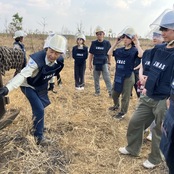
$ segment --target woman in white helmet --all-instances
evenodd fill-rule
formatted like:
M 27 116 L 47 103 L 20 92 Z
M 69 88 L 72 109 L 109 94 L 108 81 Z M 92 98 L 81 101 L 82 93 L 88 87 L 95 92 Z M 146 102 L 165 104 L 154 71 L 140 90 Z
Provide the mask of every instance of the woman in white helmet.
M 120 95 L 122 96 L 121 103 L 121 107 L 120 112 L 117 113 L 114 117 L 114 118 L 119 119 L 125 118 L 124 117 L 128 110 L 130 97 L 133 86 L 135 82 L 134 72 L 134 65 L 136 58 L 141 58 L 143 53 L 143 51 L 141 47 L 135 32 L 133 28 L 131 27 L 127 27 L 129 28 L 124 29 L 120 37 L 116 38 L 116 40 L 114 44 L 110 49 L 108 52 L 108 55 L 113 55 L 115 58 L 116 64 L 116 68 L 113 87 L 112 92 L 112 96 L 114 104 L 114 106 L 109 108 L 109 110 L 114 110 L 114 111 L 119 109 L 119 103 Z M 122 40 L 124 43 L 124 47 L 118 48 L 116 48 L 117 46 Z
M 32 109 L 33 119 L 33 134 L 37 144 L 40 145 L 47 145 L 51 142 L 45 138 L 43 133 L 44 129 L 44 108 L 48 106 L 50 103 L 50 101 L 48 97 L 48 93 L 47 89 L 48 85 L 48 81 L 54 76 L 56 72 L 61 71 L 64 65 L 61 61 L 59 61 L 58 57 L 65 52 L 66 48 L 67 41 L 63 36 L 59 35 L 54 35 L 51 39 L 49 43 L 47 51 L 43 50 L 35 53 L 31 55 L 26 67 L 23 68 L 20 73 L 16 75 L 13 79 L 9 81 L 5 87 L 1 88 L 0 89 L 0 95 L 4 96 L 6 95 L 11 91 L 19 87 L 20 86 L 22 91 L 29 101 Z
M 86 60 L 88 56 L 88 47 L 86 46 L 85 45 L 86 38 L 84 34 L 80 33 L 78 33 L 76 37 L 76 45 L 73 47 L 72 52 L 72 56 L 74 60 L 74 73 L 75 85 L 75 89 L 78 90 L 84 90 L 85 83 L 84 79 L 86 67 Z
M 13 37 L 15 40 L 13 44 L 13 48 L 16 49 L 22 50 L 24 54 L 24 58 L 23 67 L 25 67 L 27 62 L 26 55 L 25 45 L 23 43 L 24 36 L 25 38 L 27 35 L 24 31 L 20 30 L 18 30 L 17 32 L 16 30 L 14 37 Z M 15 72 L 15 76 L 17 73 L 18 72 Z

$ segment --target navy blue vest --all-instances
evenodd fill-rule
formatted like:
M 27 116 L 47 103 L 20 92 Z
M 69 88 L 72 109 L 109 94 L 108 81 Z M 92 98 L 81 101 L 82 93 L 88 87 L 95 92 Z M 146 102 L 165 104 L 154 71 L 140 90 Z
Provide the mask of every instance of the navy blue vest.
M 149 68 L 150 70 L 151 60 L 151 55 L 150 57 L 151 50 L 145 50 L 145 52 L 143 54 L 142 61 L 143 71 L 143 75 L 144 75 L 148 76 Z
M 74 58 L 75 62 L 75 64 L 81 64 L 85 63 L 88 56 L 88 47 L 84 46 L 83 47 L 82 49 L 78 49 L 78 46 L 77 45 L 73 47 L 72 52 L 72 57 Z
M 16 41 L 12 44 L 15 45 L 16 44 L 20 46 L 21 49 L 24 53 L 24 60 L 23 67 L 25 67 L 27 62 L 26 57 L 26 53 L 24 44 L 23 44 L 19 42 L 16 42 Z
M 130 77 L 133 71 L 135 60 L 138 56 L 138 52 L 136 48 L 134 46 L 127 50 L 125 50 L 125 47 L 120 48 L 116 49 L 113 53 L 113 55 L 115 58 L 116 64 L 116 68 L 114 80 L 114 90 L 120 93 L 121 93 L 123 89 L 124 79 Z
M 146 82 L 145 87 L 147 90 L 147 96 L 148 96 L 154 99 L 159 100 L 164 99 L 169 97 L 171 88 L 171 84 L 172 80 L 174 77 L 174 49 L 169 49 L 165 48 L 165 45 L 162 46 L 164 47 L 154 48 L 155 50 L 154 56 L 152 58 L 151 65 L 148 73 L 148 77 Z
M 143 75 L 149 76 L 148 75 L 148 74 L 150 67 L 152 59 L 157 49 L 161 48 L 167 45 L 165 44 L 159 44 L 155 45 L 156 46 L 152 49 L 145 50 L 144 54 L 143 52 L 142 62 L 143 70 Z
M 35 77 L 31 77 L 27 78 L 27 83 L 34 87 L 35 87 L 36 91 L 47 91 L 48 83 L 48 82 L 53 76 L 61 71 L 64 65 L 62 61 L 58 59 L 55 61 L 57 61 L 57 65 L 56 63 L 52 66 L 50 66 L 46 65 L 45 61 L 46 53 L 43 49 L 42 51 L 35 53 L 29 56 L 37 63 L 39 71 L 39 72 Z
M 104 42 L 99 42 L 97 39 L 96 41 L 92 41 L 92 42 L 89 52 L 94 55 L 93 61 L 93 65 L 103 65 L 107 63 L 107 59 L 108 57 L 107 53 L 111 46 L 109 41 L 105 40 L 102 41 Z
M 126 51 L 124 47 L 116 49 L 113 53 L 114 58 L 115 56 L 116 66 L 116 70 L 115 74 L 116 76 L 120 74 L 124 75 L 126 77 L 130 77 L 133 71 L 135 60 L 137 58 L 138 52 L 136 48 L 137 47 L 131 47 L 131 48 L 127 50 Z

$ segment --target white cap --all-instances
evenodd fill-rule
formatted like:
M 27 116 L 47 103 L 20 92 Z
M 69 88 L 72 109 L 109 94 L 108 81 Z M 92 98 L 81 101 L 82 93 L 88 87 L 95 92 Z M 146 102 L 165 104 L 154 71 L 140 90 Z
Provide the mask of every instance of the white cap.
M 97 26 L 95 30 L 95 33 L 100 32 L 106 33 L 105 32 L 104 28 L 100 27 L 102 26 Z
M 82 38 L 85 42 L 86 40 L 86 38 L 84 34 L 80 33 L 79 32 L 76 36 L 77 40 L 78 38 Z
M 49 47 L 54 50 L 60 53 L 65 53 L 67 44 L 67 40 L 64 36 L 55 34 L 50 40 L 48 47 Z
M 19 37 L 26 37 L 27 35 L 24 31 L 20 30 L 18 30 L 17 32 L 16 30 L 14 37 L 13 38 L 15 39 Z

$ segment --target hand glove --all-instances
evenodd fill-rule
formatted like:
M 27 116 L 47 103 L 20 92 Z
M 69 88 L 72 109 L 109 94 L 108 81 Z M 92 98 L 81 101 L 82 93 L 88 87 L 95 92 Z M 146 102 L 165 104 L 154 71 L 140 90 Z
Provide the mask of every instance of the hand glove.
M 4 96 L 8 94 L 9 92 L 8 88 L 7 87 L 4 87 L 0 88 L 0 96 Z
M 49 86 L 48 91 L 53 91 L 54 87 L 54 83 L 49 83 Z

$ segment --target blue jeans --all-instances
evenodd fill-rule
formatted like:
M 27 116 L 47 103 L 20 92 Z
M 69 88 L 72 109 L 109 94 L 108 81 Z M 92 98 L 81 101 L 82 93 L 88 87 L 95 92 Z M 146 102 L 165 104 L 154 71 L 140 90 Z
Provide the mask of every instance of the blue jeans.
M 36 92 L 36 91 L 29 87 L 21 87 L 21 89 L 22 91 L 29 101 L 32 109 L 33 119 L 34 136 L 39 139 L 42 139 L 43 137 L 44 121 L 44 107 L 37 93 Z

